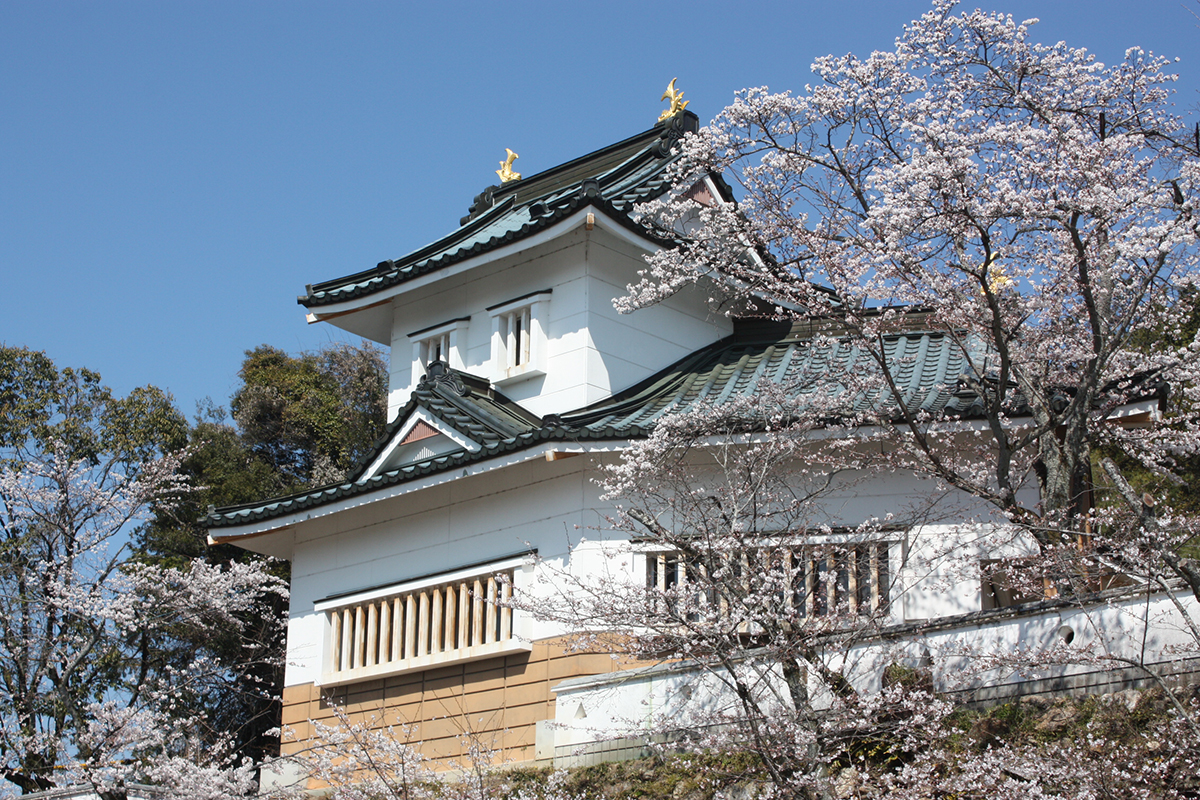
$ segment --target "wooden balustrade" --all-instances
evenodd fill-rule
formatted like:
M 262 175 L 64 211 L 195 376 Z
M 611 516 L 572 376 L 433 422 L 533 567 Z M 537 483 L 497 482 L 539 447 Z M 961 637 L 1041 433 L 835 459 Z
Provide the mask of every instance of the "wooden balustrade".
M 722 554 L 714 559 L 728 575 L 718 582 L 707 580 L 708 565 L 700 561 L 691 563 L 678 552 L 651 552 L 646 554 L 646 587 L 655 591 L 650 601 L 666 611 L 670 596 L 693 597 L 700 608 L 720 603 L 722 617 L 728 613 L 728 604 L 751 594 L 763 575 L 772 575 L 774 581 L 791 585 L 790 591 L 776 591 L 778 603 L 762 609 L 769 613 L 801 617 L 826 615 L 834 612 L 864 615 L 887 612 L 889 591 L 889 541 L 750 549 L 734 554 Z
M 327 610 L 329 626 L 329 647 L 323 684 L 343 683 L 375 675 L 423 668 L 451 661 L 485 657 L 499 653 L 529 648 L 514 638 L 513 610 L 510 604 L 515 569 L 507 570 L 394 593 Z

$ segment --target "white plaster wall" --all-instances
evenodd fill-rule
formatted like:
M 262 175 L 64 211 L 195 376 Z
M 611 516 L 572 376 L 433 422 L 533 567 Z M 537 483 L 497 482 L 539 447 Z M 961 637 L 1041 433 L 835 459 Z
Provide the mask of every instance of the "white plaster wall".
M 540 561 L 532 572 L 518 577 L 519 588 L 529 603 L 552 603 L 571 580 L 606 578 L 640 584 L 644 578 L 642 558 L 630 550 L 625 532 L 609 530 L 606 518 L 614 512 L 595 480 L 602 465 L 619 457 L 614 453 L 585 455 L 555 461 L 533 460 L 295 524 L 287 684 L 318 680 L 325 635 L 325 617 L 313 610 L 314 603 L 329 597 L 403 582 L 537 549 Z M 945 517 L 936 520 L 928 508 L 934 486 L 907 473 L 883 473 L 866 478 L 847 475 L 810 512 L 806 527 L 854 526 L 869 518 L 905 520 L 919 509 L 927 523 L 896 535 L 890 566 L 893 622 L 926 619 L 978 610 L 980 586 L 977 560 L 981 554 L 994 551 L 1000 532 L 968 504 L 939 496 L 933 507 Z M 557 624 L 541 620 L 527 630 L 531 638 L 540 639 L 568 632 Z M 1010 549 L 1023 546 L 1019 540 L 1004 540 Z
M 592 232 L 579 227 L 559 238 L 529 250 L 429 284 L 398 297 L 392 302 L 393 325 L 390 375 L 389 418 L 407 401 L 413 385 L 411 333 L 469 315 L 470 322 L 459 351 L 466 371 L 487 378 L 491 375 L 491 318 L 485 309 L 535 292 L 551 290 L 546 323 L 547 349 L 545 375 L 505 383 L 500 391 L 538 415 L 569 412 L 610 396 L 731 332 L 732 324 L 722 317 L 712 318 L 700 293 L 686 291 L 660 305 L 628 315 L 618 315 L 611 304 L 644 265 L 644 251 L 596 227 Z
M 1194 653 L 1198 646 L 1175 602 L 1195 619 L 1200 615 L 1200 607 L 1188 591 L 1178 591 L 1175 595 L 1131 596 L 1085 607 L 1063 608 L 918 633 L 893 642 L 871 641 L 858 644 L 847 653 L 833 656 L 830 665 L 841 672 L 859 692 L 879 692 L 883 668 L 892 663 L 929 668 L 937 691 L 968 690 L 1124 667 L 1116 658 L 1149 665 Z M 694 719 L 709 722 L 723 713 L 737 714 L 736 698 L 710 674 L 686 666 L 674 669 L 633 670 L 567 680 L 553 688 L 557 696 L 554 746 L 575 746 L 601 740 L 684 727 Z M 1048 663 L 1061 658 L 1062 663 L 1031 670 L 1020 652 L 1045 654 Z M 818 708 L 828 701 L 814 684 L 809 687 Z M 1068 629 L 1072 635 L 1069 649 L 1063 635 Z
M 589 364 L 589 377 L 596 386 L 609 386 L 609 393 L 623 389 L 665 368 L 681 358 L 732 333 L 732 321 L 710 310 L 702 289 L 690 288 L 665 301 L 629 314 L 618 314 L 612 301 L 628 293 L 627 286 L 638 279 L 637 272 L 646 267 L 643 251 L 624 241 L 603 233 L 589 241 L 588 264 L 589 294 L 588 298 L 589 330 L 597 358 Z
M 589 489 L 586 457 L 551 462 L 537 461 L 439 486 L 412 495 L 372 504 L 298 526 L 293 567 L 288 654 L 287 686 L 319 680 L 325 633 L 325 616 L 313 610 L 314 603 L 333 595 L 392 584 L 534 550 L 550 564 L 565 564 L 567 555 L 596 523 L 593 491 Z M 543 638 L 555 632 L 544 626 L 528 630 L 531 638 Z M 580 549 L 579 565 L 586 562 L 587 545 Z M 532 576 L 525 575 L 517 581 L 533 585 Z
M 393 302 L 392 362 L 390 379 L 389 416 L 393 415 L 408 399 L 413 383 L 411 333 L 461 317 L 470 317 L 465 342 L 459 345 L 465 371 L 486 378 L 490 375 L 492 320 L 486 309 L 529 294 L 550 289 L 552 293 L 549 306 L 549 357 L 554 358 L 563 338 L 570 347 L 572 318 L 582 311 L 582 291 L 577 285 L 583 276 L 585 251 L 583 230 L 575 230 L 556 240 L 523 252 L 429 284 L 399 296 Z M 505 393 L 517 400 L 517 394 L 541 393 L 545 378 L 532 378 L 523 383 L 506 386 Z

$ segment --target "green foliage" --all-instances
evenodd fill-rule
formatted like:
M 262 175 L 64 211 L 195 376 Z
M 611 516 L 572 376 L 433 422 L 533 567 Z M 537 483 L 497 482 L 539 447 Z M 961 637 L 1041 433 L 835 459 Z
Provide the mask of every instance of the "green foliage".
M 265 344 L 247 352 L 239 376 L 243 382 L 231 399 L 231 410 L 244 442 L 278 474 L 283 483 L 293 489 L 340 480 L 370 448 L 385 422 L 387 371 L 381 352 L 375 346 L 335 344 L 321 350 L 292 356 Z
M 133 479 L 142 462 L 186 448 L 180 469 L 194 489 L 154 508 L 152 521 L 131 533 L 138 552 L 133 557 L 145 563 L 184 569 L 196 558 L 215 565 L 261 560 L 260 556 L 227 546 L 209 546 L 200 521 L 210 505 L 223 506 L 262 500 L 332 480 L 340 480 L 383 430 L 386 405 L 386 367 L 379 350 L 372 346 L 332 345 L 322 350 L 293 357 L 265 345 L 248 352 L 240 374 L 243 382 L 233 397 L 234 425 L 211 403 L 190 426 L 166 392 L 148 385 L 117 398 L 90 369 L 59 368 L 43 352 L 0 346 L 0 466 L 15 466 L 57 452 L 91 466 L 97 474 L 120 474 Z M 283 635 L 287 601 L 276 595 L 273 609 L 257 609 L 238 625 L 166 624 L 140 631 L 125 646 L 140 655 L 144 675 L 180 674 L 199 657 L 224 666 L 217 678 L 179 691 L 171 700 L 181 720 L 199 712 L 215 734 L 231 734 L 241 754 L 259 760 L 277 747 L 278 694 L 283 678 Z M 101 698 L 116 685 L 127 695 L 139 685 L 121 683 L 130 670 L 123 649 L 96 647 L 90 654 L 84 679 L 71 685 L 72 707 Z M 28 562 L 23 538 L 32 533 L 6 524 L 0 496 L 0 575 L 35 575 L 38 564 Z M 79 725 L 59 701 L 29 696 L 30 709 L 56 718 L 57 731 Z M 52 766 L 52 758 L 34 752 L 23 760 L 22 775 L 39 775 Z M 286 581 L 288 565 L 279 562 L 271 570 Z M 62 708 L 33 708 L 44 702 Z
M 13 464 L 33 454 L 50 451 L 57 442 L 67 448 L 67 456 L 94 464 L 107 457 L 127 468 L 183 446 L 187 436 L 187 420 L 175 409 L 172 396 L 157 387 L 147 386 L 133 390 L 126 398 L 114 397 L 95 372 L 86 369 L 58 368 L 45 353 L 22 348 L 0 346 L 0 460 Z
M 261 501 L 342 478 L 381 433 L 385 422 L 387 371 L 380 349 L 364 342 L 360 347 L 335 343 L 315 352 L 291 356 L 266 344 L 248 351 L 239 373 L 241 383 L 232 396 L 233 419 L 211 401 L 201 408 L 187 433 L 188 453 L 180 469 L 192 482 L 193 491 L 174 506 L 161 508 L 137 538 L 141 558 L 147 562 L 177 566 L 199 557 L 216 564 L 260 560 L 262 556 L 228 545 L 209 545 L 201 521 L 208 509 Z M 236 736 L 242 753 L 258 760 L 277 751 L 278 696 L 282 686 L 286 601 L 277 597 L 276 607 L 259 619 L 246 621 L 250 636 L 217 630 L 183 632 L 174 644 L 180 658 L 201 651 L 224 662 L 243 665 L 222 692 L 188 699 L 180 705 L 204 710 L 214 727 Z M 270 566 L 272 573 L 286 582 L 290 565 L 278 561 Z M 246 659 L 247 647 L 257 647 L 254 658 Z
M 223 422 L 218 411 L 210 408 L 203 417 L 196 419 L 188 434 L 189 453 L 181 465 L 181 471 L 190 478 L 194 491 L 171 506 L 157 509 L 153 520 L 139 532 L 137 545 L 141 561 L 178 568 L 196 558 L 215 564 L 263 560 L 261 556 L 227 545 L 210 546 L 200 521 L 210 505 L 228 505 L 268 498 L 285 486 L 274 469 L 252 451 L 233 427 Z M 278 735 L 271 733 L 278 721 L 283 673 L 284 625 L 288 605 L 283 597 L 273 597 L 273 606 L 258 618 L 244 620 L 244 630 L 218 629 L 180 629 L 174 641 L 158 643 L 175 663 L 182 663 L 201 653 L 225 663 L 239 665 L 220 690 L 178 699 L 181 711 L 204 711 L 212 728 L 234 736 L 239 752 L 256 760 L 276 753 Z M 290 571 L 286 562 L 269 564 L 270 571 L 286 583 Z
M 4 488 L 0 492 L 0 698 L 0 729 L 0 766 L 5 778 L 24 789 L 46 788 L 49 771 L 60 764 L 60 741 L 73 747 L 72 757 L 87 759 L 83 736 L 93 719 L 89 704 L 115 696 L 133 699 L 145 679 L 162 677 L 157 650 L 141 648 L 104 608 L 129 561 L 126 530 L 151 503 L 178 497 L 170 472 L 150 463 L 185 444 L 187 424 L 166 392 L 148 385 L 119 398 L 89 369 L 58 368 L 45 353 L 0 345 L 0 463 Z M 73 606 L 73 593 L 90 597 L 91 605 Z

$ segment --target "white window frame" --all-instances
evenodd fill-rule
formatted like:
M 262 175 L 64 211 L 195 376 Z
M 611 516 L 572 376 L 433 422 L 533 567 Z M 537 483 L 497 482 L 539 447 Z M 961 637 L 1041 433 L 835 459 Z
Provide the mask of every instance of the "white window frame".
M 440 347 L 442 359 L 452 368 L 460 370 L 465 369 L 462 353 L 469 325 L 469 318 L 455 320 L 409 334 L 409 338 L 413 345 L 412 368 L 412 386 L 425 374 L 428 363 L 436 359 L 436 349 Z
M 492 321 L 491 354 L 491 381 L 497 386 L 545 374 L 547 353 L 547 326 L 550 291 L 546 290 L 519 298 L 487 309 Z

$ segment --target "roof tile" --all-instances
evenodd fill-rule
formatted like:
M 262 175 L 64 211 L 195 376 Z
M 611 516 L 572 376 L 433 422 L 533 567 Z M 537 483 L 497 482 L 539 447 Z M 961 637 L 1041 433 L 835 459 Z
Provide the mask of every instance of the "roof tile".
M 240 525 L 306 509 L 529 447 L 546 440 L 572 441 L 637 439 L 648 435 L 663 416 L 692 410 L 703 404 L 718 407 L 757 391 L 766 379 L 790 389 L 798 400 L 832 389 L 828 383 L 814 378 L 835 369 L 851 370 L 865 355 L 844 340 L 817 339 L 792 331 L 779 340 L 745 342 L 736 335 L 697 352 L 626 391 L 568 415 L 540 419 L 490 387 L 486 381 L 435 362 L 374 450 L 380 452 L 419 406 L 482 446 L 477 452 L 462 450 L 396 468 L 365 480 L 355 480 L 264 502 L 216 510 L 203 521 L 210 528 Z M 902 364 L 903 400 L 926 411 L 969 417 L 977 412 L 974 396 L 953 391 L 968 365 L 956 339 L 942 333 L 916 332 L 889 337 L 884 348 L 890 359 Z M 876 394 L 851 398 L 842 408 L 845 414 L 888 413 L 894 403 Z M 374 458 L 374 454 L 364 461 L 358 476 Z

